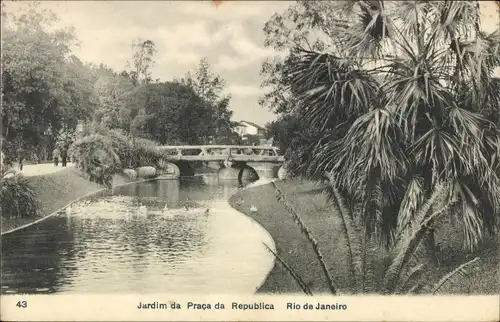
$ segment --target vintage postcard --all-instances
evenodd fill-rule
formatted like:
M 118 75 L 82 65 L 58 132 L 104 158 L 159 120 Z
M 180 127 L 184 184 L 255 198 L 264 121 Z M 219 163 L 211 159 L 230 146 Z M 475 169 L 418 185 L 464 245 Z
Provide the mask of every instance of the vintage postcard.
M 1 321 L 500 321 L 500 1 L 316 1 L 1 1 L 1 68 L 2 74 L 0 192 L 1 224 L 1 276 L 0 317 Z

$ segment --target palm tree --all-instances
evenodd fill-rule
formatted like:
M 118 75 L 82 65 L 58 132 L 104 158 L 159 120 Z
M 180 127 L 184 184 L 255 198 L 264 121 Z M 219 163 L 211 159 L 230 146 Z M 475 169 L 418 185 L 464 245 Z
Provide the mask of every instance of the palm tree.
M 438 182 L 446 182 L 448 201 L 454 203 L 446 213 L 461 223 L 465 236 L 465 246 L 470 249 L 477 245 L 486 231 L 492 233 L 496 230 L 500 208 L 500 129 L 495 122 L 500 104 L 500 82 L 492 76 L 494 69 L 500 67 L 500 27 L 490 34 L 480 30 L 480 13 L 477 1 L 401 1 L 395 2 L 365 0 L 331 3 L 337 10 L 335 29 L 330 33 L 336 35 L 334 47 L 325 52 L 299 50 L 298 62 L 283 69 L 290 90 L 298 100 L 296 111 L 308 125 L 322 131 L 322 137 L 312 150 L 311 157 L 305 161 L 309 176 L 321 177 L 331 172 L 341 194 L 345 196 L 351 209 L 359 208 L 368 235 L 377 235 L 387 246 L 396 243 L 399 235 L 403 234 L 414 219 L 424 200 L 430 197 Z M 429 234 L 432 243 L 432 230 Z

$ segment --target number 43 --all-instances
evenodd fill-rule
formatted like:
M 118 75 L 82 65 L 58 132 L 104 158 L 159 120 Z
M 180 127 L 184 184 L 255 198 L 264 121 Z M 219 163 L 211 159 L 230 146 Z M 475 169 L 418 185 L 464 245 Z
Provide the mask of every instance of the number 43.
M 22 308 L 27 308 L 27 302 L 25 301 L 18 301 L 16 305 L 17 307 Z

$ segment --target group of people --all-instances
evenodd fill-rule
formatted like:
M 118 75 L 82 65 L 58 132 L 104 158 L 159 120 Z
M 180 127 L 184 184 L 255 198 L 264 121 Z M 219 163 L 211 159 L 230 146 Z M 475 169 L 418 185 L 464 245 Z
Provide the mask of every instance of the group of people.
M 68 155 L 68 147 L 65 146 L 61 147 L 57 147 L 53 150 L 52 155 L 54 166 L 58 166 L 59 162 L 59 159 L 61 159 L 61 163 L 63 167 L 67 167 Z M 18 162 L 18 167 L 19 171 L 22 171 L 27 152 L 23 147 L 19 147 L 16 151 L 16 158 Z M 0 163 L 2 167 L 7 169 L 11 167 L 12 163 L 2 150 L 1 154 L 1 158 Z M 35 160 L 36 163 L 39 160 Z
M 21 146 L 16 150 L 16 156 L 15 154 L 16 159 L 18 162 L 18 168 L 21 172 L 22 171 L 25 158 L 26 158 L 26 153 L 25 149 Z M 6 167 L 4 168 L 6 169 L 10 168 L 13 164 L 12 165 L 12 160 L 5 155 L 3 151 L 1 153 L 1 161 L 2 167 Z
M 54 165 L 55 166 L 57 167 L 59 163 L 59 158 L 61 158 L 62 167 L 66 167 L 67 163 L 68 155 L 68 148 L 66 147 L 62 147 L 60 150 L 57 146 L 53 151 L 52 155 L 53 159 Z

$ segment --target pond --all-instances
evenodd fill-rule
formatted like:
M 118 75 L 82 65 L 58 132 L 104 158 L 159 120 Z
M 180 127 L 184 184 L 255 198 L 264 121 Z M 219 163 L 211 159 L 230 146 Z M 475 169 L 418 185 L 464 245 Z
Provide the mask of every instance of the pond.
M 158 180 L 119 187 L 73 204 L 64 211 L 37 224 L 2 236 L 2 294 L 93 293 L 120 293 L 135 294 L 168 293 L 209 293 L 230 294 L 253 293 L 262 282 L 274 263 L 273 255 L 266 250 L 263 242 L 272 247 L 273 241 L 262 227 L 228 205 L 227 200 L 240 186 L 234 181 L 221 182 L 209 175 L 179 180 Z

